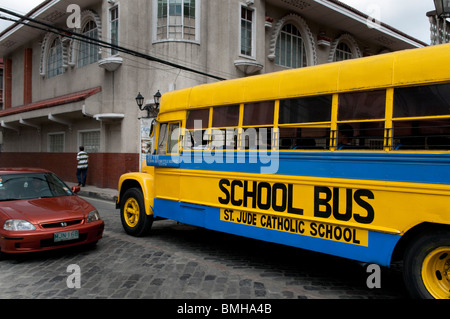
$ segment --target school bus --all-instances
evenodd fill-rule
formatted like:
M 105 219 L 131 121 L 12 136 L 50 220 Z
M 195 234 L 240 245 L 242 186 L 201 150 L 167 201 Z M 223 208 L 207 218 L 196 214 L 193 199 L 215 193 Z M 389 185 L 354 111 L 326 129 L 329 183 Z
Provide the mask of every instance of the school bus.
M 141 236 L 149 231 L 155 218 L 165 218 L 209 229 L 310 250 L 388 267 L 395 261 L 402 261 L 405 284 L 413 298 L 450 298 L 450 63 L 450 45 L 441 45 L 369 57 L 212 83 L 165 93 L 162 98 L 155 129 L 155 151 L 149 154 L 140 172 L 123 174 L 120 179 L 118 205 L 124 230 L 132 236 Z

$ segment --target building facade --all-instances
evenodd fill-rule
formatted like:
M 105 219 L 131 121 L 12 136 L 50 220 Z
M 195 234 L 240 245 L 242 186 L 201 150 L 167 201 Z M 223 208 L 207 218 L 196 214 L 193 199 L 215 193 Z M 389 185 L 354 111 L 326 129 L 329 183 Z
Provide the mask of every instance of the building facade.
M 425 44 L 336 0 L 69 0 L 47 0 L 27 14 L 28 18 L 113 44 L 118 47 L 106 48 L 93 41 L 86 42 L 73 39 L 70 32 L 50 32 L 46 27 L 38 29 L 18 22 L 0 34 L 0 54 L 3 58 L 3 107 L 0 111 L 1 139 L 0 166 L 40 167 L 50 169 L 68 181 L 76 181 L 76 154 L 82 144 L 89 155 L 88 185 L 115 188 L 120 175 L 126 172 L 139 170 L 141 146 L 141 117 L 148 115 L 137 107 L 135 98 L 139 91 L 146 99 L 147 104 L 153 103 L 153 96 L 158 90 L 162 93 L 209 82 L 320 64 L 424 46 Z M 120 49 L 132 50 L 146 55 L 137 56 Z

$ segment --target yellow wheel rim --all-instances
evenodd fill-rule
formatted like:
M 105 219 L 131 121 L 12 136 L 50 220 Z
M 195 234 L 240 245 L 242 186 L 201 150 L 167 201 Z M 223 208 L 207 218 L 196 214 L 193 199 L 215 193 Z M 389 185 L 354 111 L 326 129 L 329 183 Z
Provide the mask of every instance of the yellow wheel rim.
M 434 298 L 439 299 L 450 299 L 450 247 L 441 247 L 434 250 L 428 254 L 423 263 L 422 274 L 422 278 L 425 285 L 428 291 Z
M 138 224 L 139 220 L 140 211 L 138 203 L 135 198 L 130 198 L 125 202 L 124 209 L 124 219 L 126 223 L 129 227 L 134 227 Z

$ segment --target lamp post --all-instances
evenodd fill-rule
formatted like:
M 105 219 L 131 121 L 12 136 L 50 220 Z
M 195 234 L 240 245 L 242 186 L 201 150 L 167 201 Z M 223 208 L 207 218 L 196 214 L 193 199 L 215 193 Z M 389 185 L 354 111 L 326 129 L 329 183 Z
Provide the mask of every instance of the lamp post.
M 450 15 L 450 0 L 434 0 L 434 2 L 436 10 L 436 14 L 440 17 L 449 17 Z
M 155 117 L 158 115 L 161 96 L 159 90 L 153 95 L 154 103 L 148 103 L 144 104 L 145 99 L 140 92 L 138 94 L 135 99 L 138 106 L 141 111 L 147 111 L 147 117 L 139 118 L 140 122 L 140 129 L 139 152 L 140 153 L 139 160 L 139 167 L 142 167 L 142 163 L 146 160 L 146 156 L 154 151 L 154 147 L 153 134 L 155 127 Z
M 431 44 L 433 45 L 437 44 L 450 43 L 450 30 L 449 21 L 446 19 L 450 17 L 450 0 L 434 0 L 434 4 L 436 9 L 437 10 L 428 12 L 427 15 L 429 18 L 431 26 Z
M 158 89 L 157 93 L 155 93 L 154 98 L 154 103 L 152 104 L 145 104 L 144 106 L 144 101 L 146 99 L 142 96 L 140 92 L 138 94 L 135 99 L 138 106 L 141 111 L 147 110 L 147 116 L 146 118 L 156 117 L 157 113 L 158 114 L 161 95 L 161 94 Z

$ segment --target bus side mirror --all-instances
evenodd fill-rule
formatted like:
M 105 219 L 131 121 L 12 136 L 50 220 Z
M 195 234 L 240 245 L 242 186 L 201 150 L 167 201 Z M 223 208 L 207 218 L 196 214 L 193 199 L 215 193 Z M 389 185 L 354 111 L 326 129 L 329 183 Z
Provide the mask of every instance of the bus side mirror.
M 149 137 L 153 137 L 156 130 L 156 122 L 153 118 L 151 125 Z

